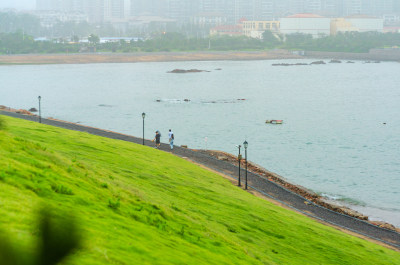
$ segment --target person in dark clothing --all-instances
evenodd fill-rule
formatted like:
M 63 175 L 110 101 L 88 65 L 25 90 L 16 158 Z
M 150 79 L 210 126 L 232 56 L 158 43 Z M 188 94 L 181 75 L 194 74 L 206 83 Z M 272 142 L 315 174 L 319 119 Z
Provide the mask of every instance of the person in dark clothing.
M 155 137 L 153 140 L 153 143 L 155 140 L 156 147 L 154 148 L 159 148 L 160 146 L 160 142 L 161 134 L 157 129 Z

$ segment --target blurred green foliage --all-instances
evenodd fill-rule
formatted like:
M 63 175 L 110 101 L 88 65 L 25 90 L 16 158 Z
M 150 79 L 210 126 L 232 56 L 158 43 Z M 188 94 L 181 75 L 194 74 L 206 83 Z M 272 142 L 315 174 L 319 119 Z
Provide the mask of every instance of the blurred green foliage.
M 36 247 L 34 253 L 31 253 L 22 247 L 16 242 L 9 240 L 10 235 L 5 235 L 4 233 L 0 233 L 0 264 L 5 265 L 53 265 L 58 264 L 67 258 L 73 251 L 78 249 L 81 241 L 75 221 L 70 217 L 58 217 L 48 209 L 44 209 L 38 216 L 38 225 L 39 235 L 38 240 L 35 245 Z

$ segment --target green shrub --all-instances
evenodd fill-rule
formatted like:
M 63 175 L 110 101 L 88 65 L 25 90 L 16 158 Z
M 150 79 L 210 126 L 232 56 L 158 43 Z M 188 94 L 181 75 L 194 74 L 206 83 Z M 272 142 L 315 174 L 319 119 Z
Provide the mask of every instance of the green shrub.
M 117 210 L 120 206 L 120 200 L 119 198 L 116 200 L 109 199 L 108 207 L 109 207 L 114 210 Z
M 73 193 L 71 189 L 62 185 L 56 185 L 54 184 L 50 187 L 57 193 L 67 195 L 73 195 Z

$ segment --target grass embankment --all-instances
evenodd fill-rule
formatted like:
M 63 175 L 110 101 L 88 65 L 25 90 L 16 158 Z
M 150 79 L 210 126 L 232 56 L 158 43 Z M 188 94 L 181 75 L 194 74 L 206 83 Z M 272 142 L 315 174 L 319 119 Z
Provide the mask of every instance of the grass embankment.
M 78 132 L 65 130 L 36 123 L 1 116 L 7 123 L 7 130 L 0 130 L 0 227 L 19 245 L 34 251 L 33 243 L 38 234 L 34 225 L 36 211 L 44 203 L 57 209 L 58 214 L 62 219 L 66 212 L 77 216 L 84 240 L 82 249 L 74 254 L 65 264 L 272 264 L 400 264 L 399 253 L 343 233 L 256 197 L 230 184 L 228 180 L 177 157 L 151 148 L 122 141 L 112 140 Z

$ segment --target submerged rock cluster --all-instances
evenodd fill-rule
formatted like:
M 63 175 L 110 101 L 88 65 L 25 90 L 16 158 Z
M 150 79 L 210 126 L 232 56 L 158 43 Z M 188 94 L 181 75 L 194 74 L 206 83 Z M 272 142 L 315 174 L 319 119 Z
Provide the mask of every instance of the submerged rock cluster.
M 192 69 L 186 70 L 182 69 L 175 69 L 166 73 L 192 73 L 207 72 L 211 72 L 206 70 Z

